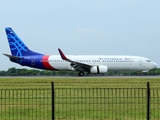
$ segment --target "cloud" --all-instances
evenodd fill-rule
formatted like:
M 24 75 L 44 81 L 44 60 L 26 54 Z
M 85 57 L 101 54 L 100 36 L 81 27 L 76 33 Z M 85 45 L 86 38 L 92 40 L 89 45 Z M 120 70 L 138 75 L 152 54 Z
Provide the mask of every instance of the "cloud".
M 95 33 L 95 31 L 91 29 L 85 28 L 80 27 L 80 28 L 77 29 L 77 32 L 86 33 Z
M 99 32 L 92 30 L 94 29 L 84 28 L 81 27 L 77 29 L 77 32 L 83 34 L 88 35 L 92 35 L 100 37 L 108 37 L 109 35 L 103 32 Z
M 105 7 L 99 4 L 96 6 L 99 10 L 104 10 L 105 8 Z

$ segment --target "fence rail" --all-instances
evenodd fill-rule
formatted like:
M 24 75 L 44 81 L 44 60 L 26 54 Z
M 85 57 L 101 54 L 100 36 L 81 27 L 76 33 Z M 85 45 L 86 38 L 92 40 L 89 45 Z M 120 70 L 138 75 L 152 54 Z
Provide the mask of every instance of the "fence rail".
M 53 119 L 60 120 L 80 120 L 78 119 L 87 120 L 93 120 L 91 119 L 100 120 L 144 120 L 148 119 L 159 120 L 160 118 L 160 88 L 150 88 L 148 83 L 145 88 L 71 88 L 55 87 L 53 82 L 50 87 L 44 88 L 40 88 L 36 87 L 35 89 L 28 88 L 22 89 L 15 88 L 11 89 L 0 88 L 0 119 L 3 120 L 49 120 Z

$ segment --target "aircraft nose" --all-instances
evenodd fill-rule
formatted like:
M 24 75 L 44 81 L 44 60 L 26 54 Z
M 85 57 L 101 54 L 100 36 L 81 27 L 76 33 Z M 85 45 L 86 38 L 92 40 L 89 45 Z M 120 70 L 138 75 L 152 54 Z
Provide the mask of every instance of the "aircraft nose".
M 156 68 L 158 67 L 158 64 L 154 62 L 153 63 L 153 67 Z

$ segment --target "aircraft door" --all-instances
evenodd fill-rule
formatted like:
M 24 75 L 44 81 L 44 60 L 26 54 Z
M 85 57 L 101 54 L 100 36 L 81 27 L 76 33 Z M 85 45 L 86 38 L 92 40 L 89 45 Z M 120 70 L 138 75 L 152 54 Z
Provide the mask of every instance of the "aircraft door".
M 139 66 L 146 67 L 146 62 L 144 60 L 140 59 L 139 64 Z
M 34 66 L 35 64 L 35 58 L 31 58 L 31 65 Z
M 139 66 L 142 66 L 143 62 L 141 58 L 139 61 Z

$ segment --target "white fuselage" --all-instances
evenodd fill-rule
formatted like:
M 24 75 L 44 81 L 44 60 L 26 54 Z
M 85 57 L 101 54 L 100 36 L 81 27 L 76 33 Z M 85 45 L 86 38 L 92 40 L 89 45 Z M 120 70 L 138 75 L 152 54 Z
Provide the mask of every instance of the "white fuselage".
M 68 58 L 74 61 L 78 62 L 83 63 L 94 66 L 103 65 L 108 67 L 108 70 L 134 70 L 146 72 L 157 67 L 157 64 L 153 62 L 152 62 L 147 58 L 135 56 L 131 56 L 113 55 L 66 55 Z M 73 70 L 70 64 L 71 64 L 70 62 L 63 60 L 62 59 L 59 55 L 51 55 L 48 59 L 48 63 L 53 67 L 59 70 Z

